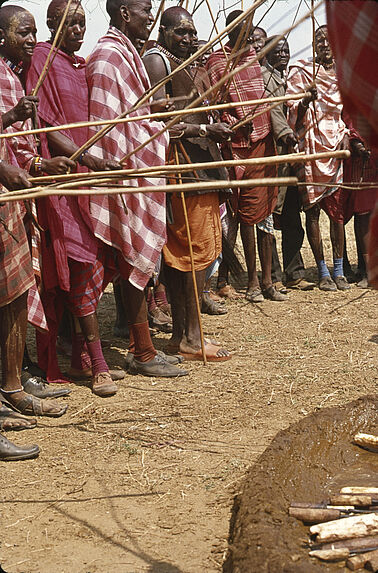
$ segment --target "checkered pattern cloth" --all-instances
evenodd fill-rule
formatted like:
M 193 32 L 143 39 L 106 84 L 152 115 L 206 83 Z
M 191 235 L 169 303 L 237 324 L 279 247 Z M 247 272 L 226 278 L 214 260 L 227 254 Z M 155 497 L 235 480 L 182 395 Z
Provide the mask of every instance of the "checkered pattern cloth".
M 250 65 L 240 72 L 236 73 L 231 81 L 226 83 L 229 87 L 226 95 L 221 87 L 219 97 L 219 103 L 245 101 L 264 98 L 265 93 L 264 84 L 260 65 L 256 59 L 256 53 L 252 45 L 248 52 L 241 57 L 236 63 L 236 67 L 240 67 L 249 61 L 252 61 Z M 221 120 L 232 126 L 250 114 L 260 112 L 267 108 L 265 113 L 253 120 L 249 123 L 253 128 L 248 140 L 244 135 L 245 131 L 238 130 L 235 138 L 232 143 L 233 147 L 249 147 L 250 142 L 255 142 L 266 137 L 270 131 L 269 103 L 256 106 L 246 106 L 233 108 L 221 113 Z M 214 85 L 232 69 L 222 49 L 220 49 L 211 54 L 206 65 L 211 84 Z M 229 58 L 232 49 L 230 45 L 226 44 L 224 48 L 226 55 Z
M 19 203 L 7 203 L 0 208 L 0 307 L 6 306 L 25 292 L 35 283 L 31 262 L 30 252 L 22 217 Z
M 0 114 L 5 113 L 14 107 L 17 103 L 25 94 L 20 81 L 16 74 L 12 71 L 4 61 L 0 57 Z M 4 154 L 8 155 L 6 158 L 11 163 L 29 171 L 33 159 L 36 154 L 36 150 L 34 140 L 32 136 L 23 136 L 7 140 L 7 145 L 2 147 L 1 157 L 5 158 Z M 38 328 L 47 329 L 47 325 L 45 316 L 37 287 L 35 282 L 29 290 L 28 299 L 28 318 L 29 322 Z M 32 259 L 32 264 L 36 280 L 40 281 L 41 272 L 39 259 L 40 235 L 39 230 L 34 224 L 30 223 L 28 230 Z M 27 120 L 24 124 L 18 122 L 7 128 L 6 132 L 17 131 L 31 128 L 31 121 Z M 28 202 L 28 208 L 36 219 L 36 210 L 34 202 Z M 21 218 L 26 211 L 24 206 L 20 206 Z
M 298 130 L 299 142 L 299 150 L 308 153 L 314 153 L 334 151 L 338 150 L 348 129 L 341 117 L 342 109 L 342 104 L 337 82 L 336 73 L 332 70 L 326 70 L 322 65 L 316 64 L 316 85 L 318 93 L 318 98 L 315 102 L 311 103 L 304 116 L 301 129 Z M 303 189 L 302 198 L 305 211 L 324 197 L 336 191 L 343 180 L 343 163 L 337 159 L 331 158 L 311 162 L 304 165 L 305 181 L 309 184 Z M 286 95 L 290 95 L 302 92 L 313 82 L 313 65 L 312 58 L 305 60 L 298 60 L 289 70 Z M 301 99 L 286 102 L 289 109 L 289 124 L 292 129 L 296 129 L 297 114 Z M 313 186 L 310 182 L 333 184 L 333 187 Z
M 354 125 L 358 131 L 371 148 L 378 149 L 378 105 L 377 101 L 378 75 L 377 71 L 378 51 L 378 2 L 374 0 L 345 0 L 341 1 L 328 0 L 326 4 L 329 36 L 336 61 L 339 86 L 345 108 L 352 119 Z
M 143 289 L 153 273 L 162 248 L 166 240 L 165 193 L 141 194 L 136 193 L 123 196 L 127 208 L 126 212 L 120 195 L 106 196 L 91 196 L 90 206 L 95 235 L 103 242 L 116 248 L 132 268 L 129 278 L 130 282 L 139 289 Z M 105 36 L 101 38 L 87 61 L 87 79 L 90 92 L 90 120 L 112 119 L 126 111 L 143 95 L 150 86 L 145 68 L 137 52 L 129 40 L 117 29 L 111 26 Z M 114 126 L 110 132 L 91 148 L 91 152 L 98 157 L 119 160 L 164 127 L 163 122 L 143 121 Z M 158 167 L 165 164 L 166 152 L 168 145 L 168 136 L 165 132 L 127 160 L 125 167 L 130 168 Z M 158 185 L 165 183 L 164 179 L 148 179 L 128 180 L 127 184 L 135 186 Z M 141 115 L 149 112 L 149 107 L 145 106 L 132 115 Z

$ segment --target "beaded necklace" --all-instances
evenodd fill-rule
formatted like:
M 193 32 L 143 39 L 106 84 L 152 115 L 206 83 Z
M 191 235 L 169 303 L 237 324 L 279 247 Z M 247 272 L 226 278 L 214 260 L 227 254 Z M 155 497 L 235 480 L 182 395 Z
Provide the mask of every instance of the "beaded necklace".
M 159 44 L 156 44 L 157 49 L 163 53 L 168 57 L 174 61 L 176 63 L 181 64 L 185 61 L 184 60 L 177 57 L 172 54 L 165 48 Z
M 22 61 L 17 64 L 15 64 L 8 59 L 4 56 L 1 56 L 1 57 L 4 62 L 15 74 L 19 75 L 22 73 L 23 69 L 23 63 Z

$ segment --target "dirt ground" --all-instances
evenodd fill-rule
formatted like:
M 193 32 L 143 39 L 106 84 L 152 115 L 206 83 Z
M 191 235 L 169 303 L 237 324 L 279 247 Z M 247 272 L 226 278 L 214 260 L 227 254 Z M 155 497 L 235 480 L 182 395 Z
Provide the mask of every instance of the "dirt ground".
M 72 386 L 67 415 L 57 420 L 42 418 L 35 430 L 7 435 L 17 443 L 39 443 L 41 456 L 33 461 L 1 465 L 0 515 L 1 519 L 0 563 L 6 573 L 220 573 L 226 552 L 231 506 L 248 468 L 267 447 L 277 432 L 323 406 L 336 406 L 377 390 L 378 294 L 370 290 L 364 291 L 354 286 L 348 293 L 292 292 L 286 303 L 265 302 L 255 307 L 244 300 L 228 303 L 228 315 L 219 317 L 204 316 L 205 334 L 215 337 L 235 354 L 230 362 L 206 366 L 196 363 L 188 363 L 189 376 L 174 380 L 152 379 L 127 376 L 115 397 L 106 400 L 93 396 L 86 386 Z M 113 295 L 109 292 L 104 295 L 99 312 L 103 336 L 113 341 L 105 356 L 112 367 L 122 366 L 127 343 L 111 336 L 114 314 Z M 313 260 L 307 242 L 303 252 L 310 279 L 314 275 Z M 168 335 L 159 334 L 154 338 L 157 348 L 163 348 Z M 330 242 L 325 239 L 326 259 L 331 261 Z M 351 261 L 355 262 L 355 252 L 350 248 Z

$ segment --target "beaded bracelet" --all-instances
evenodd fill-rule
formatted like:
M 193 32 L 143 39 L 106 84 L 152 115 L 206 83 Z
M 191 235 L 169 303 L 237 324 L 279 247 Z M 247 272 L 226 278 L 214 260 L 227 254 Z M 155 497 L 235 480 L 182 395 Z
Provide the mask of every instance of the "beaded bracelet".
M 83 165 L 82 161 L 84 156 L 90 151 L 88 150 L 84 150 L 79 156 L 77 160 L 77 162 L 81 165 Z
M 33 166 L 35 174 L 36 173 L 41 173 L 42 171 L 42 157 L 40 156 L 36 156 L 34 160 L 34 166 Z

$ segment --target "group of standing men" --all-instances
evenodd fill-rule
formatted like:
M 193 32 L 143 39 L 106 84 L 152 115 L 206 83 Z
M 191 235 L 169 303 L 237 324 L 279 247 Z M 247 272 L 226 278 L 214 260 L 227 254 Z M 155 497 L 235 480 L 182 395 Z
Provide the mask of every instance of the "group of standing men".
M 300 225 L 298 190 L 271 186 L 250 188 L 222 196 L 216 188 L 180 195 L 158 192 L 165 179 L 146 175 L 126 181 L 137 192 L 120 195 L 42 197 L 33 204 L 4 203 L 0 208 L 1 237 L 0 286 L 0 333 L 3 373 L 1 391 L 3 428 L 31 428 L 36 422 L 22 415 L 62 416 L 68 407 L 52 399 L 70 392 L 22 380 L 21 369 L 28 318 L 37 328 L 38 361 L 49 382 L 65 382 L 56 357 L 56 341 L 63 310 L 68 309 L 72 317 L 72 348 L 70 378 L 91 378 L 91 392 L 103 398 L 117 393 L 116 372 L 110 371 L 103 355 L 96 312 L 98 302 L 109 281 L 118 280 L 129 322 L 130 341 L 127 365 L 130 372 L 151 376 L 178 377 L 188 373 L 179 366 L 182 360 L 201 360 L 203 351 L 210 362 L 230 360 L 230 353 L 212 340 L 201 341 L 191 265 L 193 261 L 197 288 L 201 296 L 212 265 L 222 253 L 222 235 L 233 245 L 239 223 L 248 272 L 247 299 L 254 303 L 267 299 L 283 301 L 287 296 L 272 283 L 272 252 L 274 261 L 273 211 L 277 210 L 275 221 L 282 221 L 284 265 L 288 287 L 313 288 L 305 279 L 300 250 L 304 235 L 301 227 L 293 243 L 289 228 Z M 149 111 L 172 111 L 172 100 L 176 109 L 185 108 L 215 86 L 214 101 L 236 103 L 285 93 L 288 41 L 278 39 L 264 62 L 257 62 L 252 21 L 237 10 L 228 15 L 227 26 L 237 19 L 239 24 L 230 31 L 228 44 L 210 55 L 207 64 L 183 65 L 196 48 L 197 34 L 191 15 L 179 6 L 167 9 L 161 17 L 158 39 L 140 57 L 152 20 L 150 0 L 107 0 L 106 8 L 110 18 L 110 27 L 86 61 L 77 55 L 85 34 L 85 14 L 79 0 L 71 1 L 57 52 L 37 96 L 24 96 L 35 88 L 67 5 L 67 0 L 52 0 L 46 16 L 51 40 L 37 44 L 34 17 L 23 8 L 7 5 L 0 9 L 0 109 L 3 127 L 14 131 L 29 127 L 38 105 L 38 118 L 42 128 L 89 120 L 111 120 L 130 111 L 153 85 L 157 86 L 152 101 L 132 113 L 139 117 Z M 316 35 L 316 76 L 310 75 L 308 62 L 298 62 L 288 76 L 287 93 L 303 92 L 315 79 L 317 90 L 299 100 L 286 101 L 290 113 L 282 103 L 270 113 L 269 104 L 234 106 L 213 117 L 206 113 L 187 115 L 167 131 L 163 122 L 147 119 L 116 125 L 104 133 L 96 127 L 42 133 L 38 144 L 31 134 L 1 141 L 0 181 L 9 189 L 30 188 L 29 176 L 64 174 L 67 170 L 88 171 L 158 168 L 168 163 L 193 163 L 235 159 L 263 158 L 297 148 L 304 151 L 335 150 L 345 147 L 346 124 L 341 117 L 342 110 L 326 28 L 321 26 Z M 342 162 L 327 159 L 306 165 L 302 176 L 306 184 L 302 192 L 308 234 L 319 271 L 319 285 L 323 290 L 348 289 L 342 268 L 345 206 L 351 199 L 341 196 Z M 171 302 L 173 332 L 165 353 L 155 351 L 150 335 L 144 289 L 160 268 Z M 334 262 L 333 280 L 329 274 L 322 251 L 318 220 L 320 205 L 330 215 Z M 262 162 L 255 166 L 236 164 L 229 178 L 276 177 L 276 165 Z M 0 437 L 0 458 L 14 460 L 38 456 L 38 446 L 19 447 Z M 194 181 L 228 179 L 224 169 L 194 169 L 185 175 Z M 218 286 L 222 295 L 233 297 L 225 261 L 219 268 Z M 363 208 L 354 203 L 348 213 L 366 216 L 371 211 L 372 193 Z M 256 272 L 255 225 L 262 270 L 261 287 Z M 225 86 L 221 81 L 230 68 L 242 67 Z M 370 159 L 357 133 L 355 150 Z M 137 193 L 139 187 L 156 186 L 155 193 Z M 101 134 L 91 147 L 85 147 L 88 138 Z M 192 251 L 191 261 L 186 216 L 188 214 Z M 220 205 L 226 200 L 221 222 Z M 182 181 L 177 173 L 171 182 Z

